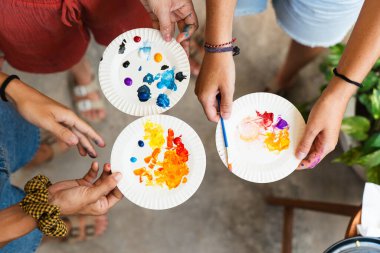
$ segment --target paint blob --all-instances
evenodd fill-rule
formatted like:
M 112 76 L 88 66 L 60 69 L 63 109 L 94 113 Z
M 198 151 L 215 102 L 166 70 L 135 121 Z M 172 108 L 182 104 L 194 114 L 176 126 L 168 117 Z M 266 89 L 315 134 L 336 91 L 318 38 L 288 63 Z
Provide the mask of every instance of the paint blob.
M 125 45 L 126 41 L 125 38 L 119 46 L 118 54 L 119 52 L 119 54 L 123 54 L 125 50 Z
M 158 53 L 157 52 L 154 56 L 154 60 L 158 63 L 162 61 L 163 57 L 162 54 Z
M 141 37 L 140 36 L 136 36 L 132 39 L 135 40 L 133 41 L 137 43 L 141 41 Z
M 161 94 L 159 94 L 158 98 L 157 96 L 157 100 L 156 102 L 157 106 L 164 108 L 166 108 L 170 106 L 170 101 L 167 95 L 163 93 Z
M 262 142 L 267 150 L 280 152 L 288 148 L 290 144 L 289 131 L 288 132 L 289 126 L 286 120 L 278 116 L 276 123 L 273 123 L 274 114 L 270 112 L 266 112 L 262 113 L 256 111 L 256 115 L 243 118 L 240 122 L 237 127 L 239 138 L 245 142 L 250 142 L 257 141 Z
M 140 87 L 139 87 L 137 91 L 138 95 L 139 101 L 144 102 L 148 101 L 151 97 L 151 93 L 149 87 L 145 85 L 144 85 Z
M 165 70 L 169 68 L 169 66 L 165 65 L 164 64 L 161 68 L 161 70 Z
M 182 141 L 181 136 L 174 137 L 174 132 L 172 129 L 168 129 L 166 140 L 167 143 L 165 148 L 165 139 L 163 135 L 164 131 L 161 125 L 148 121 L 144 124 L 144 133 L 145 131 L 144 139 L 149 141 L 149 144 L 152 149 L 151 155 L 144 158 L 144 161 L 147 166 L 136 169 L 133 171 L 135 175 L 139 177 L 139 182 L 142 183 L 144 182 L 146 186 L 165 186 L 170 190 L 177 187 L 182 183 L 186 183 L 187 181 L 186 175 L 190 174 L 187 164 L 189 153 Z M 158 157 L 161 153 L 162 149 L 164 149 L 163 159 Z
M 151 51 L 151 47 L 150 46 L 144 45 L 143 47 L 139 48 L 138 54 L 140 58 L 144 59 L 148 61 L 150 60 Z
M 149 84 L 149 85 L 153 83 L 154 82 L 154 78 L 152 74 L 150 73 L 148 73 L 144 76 L 143 81 L 144 82 Z
M 176 91 L 177 89 L 177 87 L 174 81 L 174 69 L 164 71 L 161 75 L 161 78 L 159 82 L 157 84 L 157 88 L 160 89 L 164 88 L 165 87 L 170 90 Z
M 126 61 L 121 65 L 125 68 L 127 68 L 130 64 L 130 62 L 128 61 Z
M 131 157 L 130 160 L 133 164 L 134 163 L 137 161 L 137 158 L 135 157 Z
M 142 66 L 141 65 L 138 69 L 138 71 L 141 71 L 142 70 Z
M 131 78 L 128 77 L 124 79 L 124 84 L 127 86 L 131 86 L 133 82 Z
M 138 142 L 138 146 L 140 147 L 144 147 L 145 144 L 144 141 L 140 140 Z
M 188 77 L 185 75 L 183 75 L 183 72 L 179 72 L 175 75 L 175 79 L 179 81 L 180 82 L 181 82 Z

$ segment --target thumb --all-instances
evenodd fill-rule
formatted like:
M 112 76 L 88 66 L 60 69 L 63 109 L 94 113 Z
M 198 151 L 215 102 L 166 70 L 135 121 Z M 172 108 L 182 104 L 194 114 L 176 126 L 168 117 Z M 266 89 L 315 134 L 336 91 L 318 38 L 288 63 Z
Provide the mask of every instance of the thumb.
M 296 157 L 301 160 L 305 158 L 309 152 L 314 141 L 319 131 L 313 130 L 309 130 L 312 128 L 307 125 L 306 129 L 300 142 L 297 148 L 296 153 Z
M 228 90 L 224 89 L 221 89 L 220 93 L 221 93 L 220 112 L 221 116 L 225 119 L 228 119 L 230 116 L 232 111 L 233 97 L 233 91 Z
M 68 128 L 56 122 L 52 122 L 54 123 L 52 124 L 48 127 L 45 129 L 47 130 L 54 134 L 57 138 L 67 144 L 67 145 L 72 146 L 78 144 L 78 137 Z
M 162 36 L 163 37 L 165 41 L 170 42 L 172 38 L 172 34 L 174 33 L 174 24 L 172 24 L 170 17 L 170 10 L 167 8 L 161 7 L 156 14 L 157 17 L 159 21 L 160 29 Z
M 116 187 L 118 182 L 120 181 L 122 177 L 121 173 L 118 172 L 108 176 L 103 180 L 101 182 L 99 185 L 89 188 L 88 187 L 87 195 L 86 197 L 89 203 L 93 203 L 100 199 L 100 198 L 105 196 L 109 194 Z

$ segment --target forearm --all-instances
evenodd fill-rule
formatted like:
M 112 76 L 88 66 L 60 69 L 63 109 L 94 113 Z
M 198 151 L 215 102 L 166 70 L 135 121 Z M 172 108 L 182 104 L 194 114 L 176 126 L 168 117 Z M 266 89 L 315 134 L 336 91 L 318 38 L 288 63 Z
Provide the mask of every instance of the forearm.
M 0 211 L 0 227 L 2 232 L 0 234 L 0 248 L 4 246 L 9 242 L 18 238 L 30 232 L 37 227 L 36 220 L 31 216 L 25 213 L 18 204 L 17 204 L 10 207 Z
M 380 55 L 380 20 L 379 16 L 380 10 L 380 1 L 376 0 L 366 0 L 362 8 L 361 12 L 353 30 L 341 59 L 337 68 L 339 72 L 358 82 L 362 82 Z M 347 99 L 357 92 L 357 88 L 354 86 L 346 83 L 335 77 L 331 80 L 329 90 L 339 93 Z
M 231 41 L 232 37 L 232 31 L 234 12 L 235 7 L 237 0 L 226 0 L 222 1 L 218 0 L 206 0 L 206 29 L 205 38 L 206 42 L 213 44 L 219 44 Z

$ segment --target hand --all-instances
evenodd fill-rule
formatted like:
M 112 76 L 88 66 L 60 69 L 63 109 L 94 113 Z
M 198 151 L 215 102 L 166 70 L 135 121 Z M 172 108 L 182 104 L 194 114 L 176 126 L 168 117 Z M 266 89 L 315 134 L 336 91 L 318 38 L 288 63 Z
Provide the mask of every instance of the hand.
M 99 167 L 97 162 L 93 162 L 90 169 L 83 178 L 76 180 L 71 180 L 59 182 L 54 184 L 49 187 L 49 203 L 59 206 L 62 215 L 71 215 L 75 214 L 88 215 L 101 215 L 107 213 L 109 209 L 113 207 L 117 202 L 121 200 L 123 196 L 116 186 L 122 175 L 118 173 L 111 174 L 110 164 L 105 164 L 101 176 L 95 181 L 98 175 Z
M 215 122 L 219 121 L 218 109 L 216 96 L 219 92 L 221 96 L 220 112 L 223 118 L 228 119 L 230 116 L 232 109 L 233 97 L 235 81 L 235 66 L 232 53 L 228 52 L 226 53 L 206 53 L 202 65 L 196 84 L 195 92 L 198 97 L 198 99 L 202 105 L 206 115 L 209 120 Z
M 51 132 L 59 139 L 69 146 L 77 145 L 80 155 L 84 156 L 88 153 L 90 157 L 94 158 L 98 155 L 91 143 L 91 140 L 100 147 L 104 147 L 105 144 L 102 138 L 86 123 L 82 120 L 73 112 L 64 106 L 46 96 L 29 86 L 18 80 L 13 80 L 6 90 L 7 95 L 14 103 L 19 113 L 29 122 L 39 127 Z
M 162 35 L 166 42 L 170 42 L 174 34 L 175 30 L 175 24 L 176 22 L 181 33 L 178 35 L 177 40 L 183 47 L 189 55 L 189 39 L 192 34 L 197 30 L 198 26 L 198 22 L 197 18 L 192 1 L 190 0 L 140 0 L 149 14 L 153 22 L 153 28 L 160 29 Z
M 297 158 L 303 159 L 297 169 L 302 169 L 313 168 L 329 153 L 334 150 L 338 141 L 339 133 L 342 120 L 347 105 L 347 101 L 341 97 L 339 93 L 331 92 L 328 87 L 323 93 L 311 110 L 303 137 L 297 149 L 296 154 Z

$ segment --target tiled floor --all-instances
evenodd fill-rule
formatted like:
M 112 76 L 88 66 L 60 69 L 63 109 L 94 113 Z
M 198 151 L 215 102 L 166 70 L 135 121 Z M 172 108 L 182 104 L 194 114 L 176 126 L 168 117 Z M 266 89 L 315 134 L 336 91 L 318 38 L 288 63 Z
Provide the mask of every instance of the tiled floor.
M 204 143 L 207 155 L 207 168 L 204 181 L 194 196 L 181 206 L 165 211 L 151 211 L 140 208 L 125 199 L 111 211 L 109 217 L 110 221 L 108 230 L 105 235 L 95 240 L 76 244 L 54 243 L 44 243 L 38 251 L 40 253 L 90 252 L 171 253 L 209 252 L 270 253 L 280 252 L 282 220 L 282 209 L 265 205 L 263 198 L 272 194 L 281 196 L 347 203 L 360 203 L 364 183 L 347 167 L 329 162 L 342 151 L 338 148 L 317 167 L 311 171 L 296 172 L 284 180 L 270 184 L 255 184 L 244 181 L 227 172 L 217 154 L 214 142 L 215 124 L 207 121 L 194 93 L 194 80 L 192 80 L 184 97 L 178 105 L 167 113 L 186 121 L 197 131 Z M 240 18 L 235 23 L 235 36 L 239 38 L 239 45 L 243 53 L 236 59 L 237 78 L 235 98 L 251 92 L 260 91 L 271 79 L 284 58 L 289 40 L 288 36 L 281 31 L 276 24 L 273 11 L 269 8 L 266 12 L 257 16 Z M 294 252 L 318 253 L 343 236 L 349 218 L 302 211 L 296 211 L 294 241 Z M 30 171 L 22 171 L 14 176 L 14 181 L 20 185 L 37 173 L 47 174 L 53 181 L 80 177 L 89 166 L 91 162 L 89 158 L 80 158 L 75 149 L 41 168 Z M 108 120 L 95 127 L 104 136 L 108 145 L 105 149 L 99 150 L 100 156 L 97 160 L 102 163 L 108 161 L 113 143 L 120 131 L 136 118 L 123 114 L 107 103 Z M 33 75 L 21 73 L 22 77 L 40 90 L 67 105 L 71 106 L 67 86 L 67 73 L 60 73 L 52 75 Z M 318 61 L 306 68 L 301 74 L 294 89 L 292 93 L 293 101 L 299 102 L 312 97 L 318 94 L 318 87 L 323 81 L 318 69 Z M 87 54 L 96 69 L 103 48 L 92 43 Z M 204 8 L 199 0 L 197 6 L 202 21 Z M 8 65 L 5 69 L 13 72 Z

